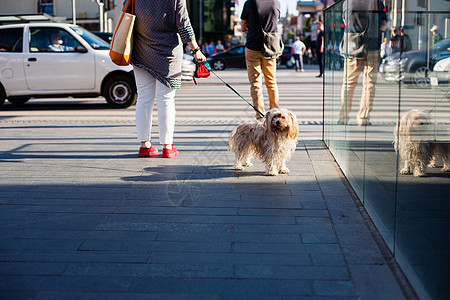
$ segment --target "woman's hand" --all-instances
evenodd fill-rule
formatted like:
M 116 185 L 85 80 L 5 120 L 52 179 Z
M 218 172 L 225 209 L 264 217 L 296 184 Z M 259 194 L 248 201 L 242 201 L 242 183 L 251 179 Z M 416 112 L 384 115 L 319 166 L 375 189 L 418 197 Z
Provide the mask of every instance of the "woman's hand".
M 199 51 L 197 51 L 194 55 L 195 60 L 198 62 L 204 62 L 206 61 L 206 57 L 204 55 L 201 51 L 200 49 Z

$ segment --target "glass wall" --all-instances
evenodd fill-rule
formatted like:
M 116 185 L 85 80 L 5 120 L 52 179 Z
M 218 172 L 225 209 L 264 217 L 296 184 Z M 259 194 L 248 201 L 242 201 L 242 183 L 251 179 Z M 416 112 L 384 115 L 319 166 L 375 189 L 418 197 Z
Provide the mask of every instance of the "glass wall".
M 323 138 L 416 292 L 421 299 L 450 299 L 450 148 L 450 2 L 445 0 L 422 0 L 412 1 L 390 0 L 345 0 L 337 3 L 325 11 L 325 41 L 324 114 L 324 134 Z

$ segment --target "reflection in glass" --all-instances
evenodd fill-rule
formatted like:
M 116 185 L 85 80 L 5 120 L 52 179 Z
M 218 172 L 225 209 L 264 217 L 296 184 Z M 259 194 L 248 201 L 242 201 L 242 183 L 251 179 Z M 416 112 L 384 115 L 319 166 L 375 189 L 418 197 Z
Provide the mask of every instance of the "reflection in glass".
M 324 140 L 355 191 L 416 292 L 421 299 L 450 299 L 450 238 L 450 174 L 449 170 L 450 150 L 450 2 L 442 0 L 424 1 L 423 5 L 406 1 L 346 0 L 337 3 L 325 11 L 325 44 L 327 48 L 325 56 L 324 101 Z

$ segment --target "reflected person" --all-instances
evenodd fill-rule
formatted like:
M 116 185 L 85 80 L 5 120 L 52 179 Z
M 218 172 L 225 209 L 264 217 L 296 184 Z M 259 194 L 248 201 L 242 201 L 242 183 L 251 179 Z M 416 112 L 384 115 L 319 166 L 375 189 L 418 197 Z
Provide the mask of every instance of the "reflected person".
M 341 53 L 345 56 L 344 69 L 344 76 L 341 94 L 341 108 L 338 123 L 340 125 L 347 124 L 350 118 L 351 107 L 354 94 L 360 74 L 363 73 L 363 85 L 359 111 L 357 115 L 357 121 L 358 125 L 363 126 L 371 125 L 370 118 L 370 113 L 372 110 L 380 58 L 381 33 L 386 21 L 386 14 L 384 10 L 384 6 L 381 0 L 346 0 L 343 4 L 343 15 L 346 35 L 341 46 Z

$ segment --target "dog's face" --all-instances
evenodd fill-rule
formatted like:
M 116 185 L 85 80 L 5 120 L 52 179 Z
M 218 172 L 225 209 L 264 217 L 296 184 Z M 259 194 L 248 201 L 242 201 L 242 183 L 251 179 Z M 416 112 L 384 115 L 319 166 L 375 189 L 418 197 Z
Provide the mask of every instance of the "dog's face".
M 267 129 L 269 132 L 278 133 L 282 132 L 286 133 L 288 138 L 292 139 L 296 139 L 298 135 L 298 123 L 296 118 L 294 114 L 288 110 L 284 109 L 273 108 L 266 113 L 266 121 L 265 119 Z
M 394 132 L 400 136 L 409 136 L 413 135 L 417 136 L 424 135 L 428 134 L 431 126 L 431 117 L 429 113 L 419 110 L 413 109 L 404 114 L 400 121 L 400 128 Z

